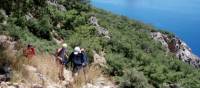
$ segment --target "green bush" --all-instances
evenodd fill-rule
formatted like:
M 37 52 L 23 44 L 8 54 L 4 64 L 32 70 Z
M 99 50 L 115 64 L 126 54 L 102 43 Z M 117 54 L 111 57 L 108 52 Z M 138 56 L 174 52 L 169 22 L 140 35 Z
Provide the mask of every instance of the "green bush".
M 50 22 L 49 23 L 50 20 L 47 16 L 43 16 L 45 17 L 40 20 L 31 20 L 28 25 L 29 31 L 35 35 L 36 36 L 43 39 L 51 40 L 51 36 L 50 32 L 52 29 L 51 30 L 52 26 Z
M 153 86 L 149 84 L 147 79 L 146 78 L 143 74 L 144 73 L 139 72 L 134 69 L 129 69 L 129 71 L 125 72 L 125 73 L 120 81 L 120 88 L 153 88 Z

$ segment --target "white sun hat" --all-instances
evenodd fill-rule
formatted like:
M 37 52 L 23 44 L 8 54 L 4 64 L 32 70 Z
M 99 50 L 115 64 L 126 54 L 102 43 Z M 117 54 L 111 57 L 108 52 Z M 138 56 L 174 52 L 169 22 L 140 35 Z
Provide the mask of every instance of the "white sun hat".
M 76 55 L 81 52 L 80 47 L 75 47 L 74 50 L 74 54 Z
M 64 44 L 63 42 L 62 47 L 67 48 L 68 45 L 65 43 Z

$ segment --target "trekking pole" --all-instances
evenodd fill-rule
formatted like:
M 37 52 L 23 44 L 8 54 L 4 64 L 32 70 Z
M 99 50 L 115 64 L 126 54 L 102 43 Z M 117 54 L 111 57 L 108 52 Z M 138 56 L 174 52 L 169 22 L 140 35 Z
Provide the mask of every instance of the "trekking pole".
M 85 82 L 85 84 L 87 84 L 86 73 L 86 69 L 84 68 L 87 68 L 83 66 L 83 71 Z

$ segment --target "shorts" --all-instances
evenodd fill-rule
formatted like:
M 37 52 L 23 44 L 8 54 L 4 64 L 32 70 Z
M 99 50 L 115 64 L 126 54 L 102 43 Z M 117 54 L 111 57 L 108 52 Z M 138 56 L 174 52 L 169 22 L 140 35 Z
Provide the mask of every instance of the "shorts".
M 57 57 L 56 61 L 60 64 L 63 65 L 66 63 L 62 63 L 64 62 L 59 59 L 61 57 Z
M 73 69 L 73 73 L 76 73 L 80 71 L 83 67 L 82 65 L 74 65 Z

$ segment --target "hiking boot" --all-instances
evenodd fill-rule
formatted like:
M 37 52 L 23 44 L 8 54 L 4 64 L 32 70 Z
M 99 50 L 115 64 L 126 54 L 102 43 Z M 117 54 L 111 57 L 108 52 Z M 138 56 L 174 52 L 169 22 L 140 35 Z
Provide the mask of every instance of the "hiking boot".
M 63 80 L 65 80 L 64 76 L 59 76 L 59 80 L 65 81 Z

